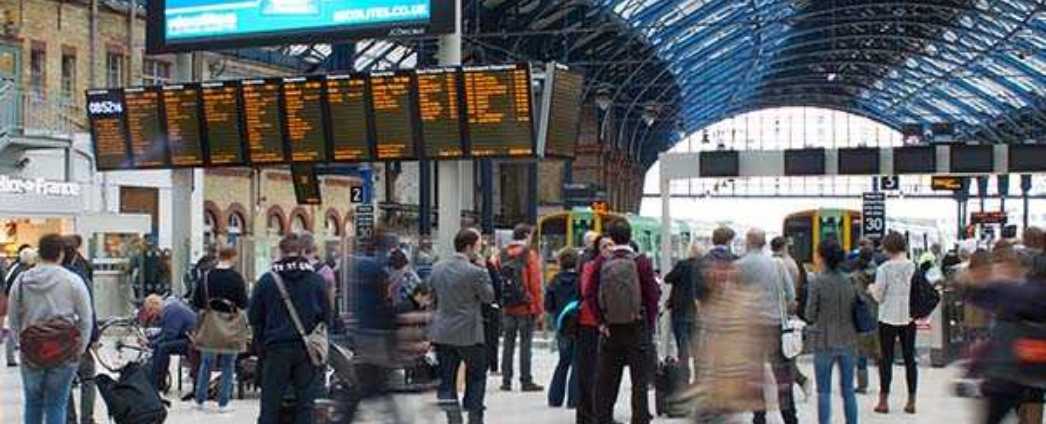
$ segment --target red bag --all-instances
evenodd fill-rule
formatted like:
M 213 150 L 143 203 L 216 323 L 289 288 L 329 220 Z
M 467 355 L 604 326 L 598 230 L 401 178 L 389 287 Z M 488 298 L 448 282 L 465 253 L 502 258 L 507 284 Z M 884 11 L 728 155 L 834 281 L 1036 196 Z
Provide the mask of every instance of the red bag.
M 19 338 L 23 357 L 28 363 L 36 367 L 45 368 L 50 368 L 71 362 L 80 356 L 81 336 L 79 330 L 75 324 L 63 318 L 57 317 L 32 324 L 22 331 Z

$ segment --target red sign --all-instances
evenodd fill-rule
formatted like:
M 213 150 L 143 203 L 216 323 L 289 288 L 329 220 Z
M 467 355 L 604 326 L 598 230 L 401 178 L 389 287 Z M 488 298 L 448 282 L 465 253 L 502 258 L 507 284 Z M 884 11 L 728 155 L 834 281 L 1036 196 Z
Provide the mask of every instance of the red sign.
M 972 213 L 971 220 L 972 224 L 1006 224 L 1008 221 L 1008 217 L 1006 213 L 1001 211 L 993 211 L 989 212 L 976 212 Z

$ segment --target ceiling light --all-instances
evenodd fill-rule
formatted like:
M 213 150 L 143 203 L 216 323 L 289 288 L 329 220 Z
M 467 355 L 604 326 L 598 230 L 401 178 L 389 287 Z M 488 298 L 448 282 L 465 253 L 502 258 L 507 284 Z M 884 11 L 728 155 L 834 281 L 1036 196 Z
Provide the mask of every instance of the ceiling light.
M 831 82 L 836 80 L 837 78 L 837 74 L 835 73 L 829 73 L 827 76 L 827 80 Z

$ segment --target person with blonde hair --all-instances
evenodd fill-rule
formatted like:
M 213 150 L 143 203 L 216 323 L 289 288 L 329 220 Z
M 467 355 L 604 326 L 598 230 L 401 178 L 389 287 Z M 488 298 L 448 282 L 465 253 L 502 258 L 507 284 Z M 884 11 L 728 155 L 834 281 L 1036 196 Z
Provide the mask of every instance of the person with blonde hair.
M 153 351 L 151 379 L 157 390 L 164 391 L 168 389 L 166 383 L 170 365 L 170 356 L 175 355 L 188 355 L 190 348 L 189 334 L 195 329 L 197 320 L 196 313 L 181 299 L 174 297 L 165 300 L 157 294 L 151 294 L 144 299 L 142 316 L 145 322 L 151 322 L 158 321 L 158 326 L 162 329 L 159 333 L 150 337 L 149 346 Z

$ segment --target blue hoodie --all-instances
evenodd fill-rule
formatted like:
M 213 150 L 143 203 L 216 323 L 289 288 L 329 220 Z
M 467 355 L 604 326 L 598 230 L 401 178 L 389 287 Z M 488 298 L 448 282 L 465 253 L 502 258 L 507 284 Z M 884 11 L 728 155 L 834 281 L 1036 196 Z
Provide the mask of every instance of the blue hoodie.
M 271 273 L 276 271 L 281 277 L 306 333 L 310 333 L 320 322 L 330 324 L 331 310 L 323 277 L 315 272 L 307 260 L 299 257 L 284 258 L 274 264 L 271 271 L 262 275 L 253 291 L 248 312 L 249 322 L 253 329 L 255 341 L 266 347 L 296 344 L 304 348 L 304 343 L 288 313 L 287 308 Z

